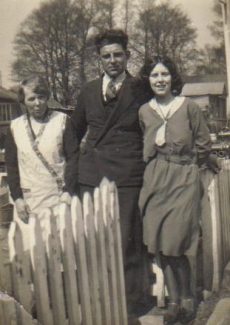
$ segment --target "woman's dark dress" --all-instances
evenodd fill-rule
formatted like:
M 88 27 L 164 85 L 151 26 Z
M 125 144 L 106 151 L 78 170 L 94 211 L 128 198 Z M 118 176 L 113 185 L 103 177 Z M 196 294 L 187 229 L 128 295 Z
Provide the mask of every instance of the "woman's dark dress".
M 184 254 L 191 255 L 195 254 L 198 240 L 199 228 L 200 198 L 201 198 L 200 187 L 199 170 L 196 162 L 200 159 L 204 159 L 209 154 L 210 148 L 210 143 L 209 132 L 199 107 L 189 99 L 185 98 L 178 110 L 168 119 L 166 130 L 166 142 L 164 146 L 158 147 L 155 143 L 156 131 L 163 122 L 163 120 L 153 108 L 147 103 L 141 106 L 139 114 L 140 122 L 144 132 L 144 159 L 147 164 L 145 169 L 143 186 L 141 192 L 139 202 L 143 217 L 144 235 L 144 242 L 147 246 L 149 252 L 155 254 L 161 251 L 164 255 L 173 256 L 179 256 Z

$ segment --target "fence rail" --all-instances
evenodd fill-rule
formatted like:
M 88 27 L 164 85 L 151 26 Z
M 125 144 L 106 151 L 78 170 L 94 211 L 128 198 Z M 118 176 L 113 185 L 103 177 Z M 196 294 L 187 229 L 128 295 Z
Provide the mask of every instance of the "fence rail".
M 29 235 L 29 249 L 25 249 L 24 238 L 25 233 L 16 222 L 12 223 L 9 232 L 9 245 L 14 297 L 24 308 L 29 314 L 34 316 L 39 323 L 45 325 L 127 325 L 127 317 L 122 255 L 118 205 L 116 188 L 114 184 L 104 180 L 99 187 L 95 190 L 93 199 L 87 192 L 84 196 L 82 205 L 77 196 L 72 199 L 71 208 L 65 204 L 61 204 L 59 216 L 54 216 L 52 210 L 47 209 L 38 217 L 32 216 L 27 227 L 27 237 Z M 20 325 L 27 325 L 28 323 L 19 322 Z

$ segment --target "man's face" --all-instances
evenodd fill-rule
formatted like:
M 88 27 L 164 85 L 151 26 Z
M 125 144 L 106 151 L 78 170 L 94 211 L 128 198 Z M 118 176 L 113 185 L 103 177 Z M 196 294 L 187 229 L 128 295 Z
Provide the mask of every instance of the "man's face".
M 126 70 L 127 66 L 127 62 L 129 57 L 129 52 L 124 50 L 122 46 L 117 43 L 113 43 L 115 44 L 104 45 L 100 50 L 100 58 L 104 72 L 108 74 L 113 80 Z
M 37 120 L 42 120 L 45 116 L 48 109 L 47 102 L 48 98 L 45 96 L 44 95 L 35 93 L 31 87 L 28 86 L 24 88 L 24 93 L 25 95 L 24 102 L 27 108 L 29 115 L 33 117 Z

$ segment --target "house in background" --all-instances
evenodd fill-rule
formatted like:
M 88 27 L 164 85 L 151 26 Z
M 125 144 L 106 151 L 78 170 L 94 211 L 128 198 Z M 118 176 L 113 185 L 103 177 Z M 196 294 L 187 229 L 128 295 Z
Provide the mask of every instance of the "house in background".
M 5 137 L 11 120 L 21 115 L 21 108 L 19 104 L 17 99 L 17 95 L 15 93 L 8 90 L 0 86 L 0 149 L 4 148 Z
M 226 102 L 227 92 L 226 85 L 225 81 L 201 81 L 193 82 L 189 81 L 184 84 L 182 91 L 182 95 L 189 97 L 195 101 L 199 105 L 208 121 L 209 126 L 214 130 L 211 131 L 218 132 L 227 125 L 227 117 Z

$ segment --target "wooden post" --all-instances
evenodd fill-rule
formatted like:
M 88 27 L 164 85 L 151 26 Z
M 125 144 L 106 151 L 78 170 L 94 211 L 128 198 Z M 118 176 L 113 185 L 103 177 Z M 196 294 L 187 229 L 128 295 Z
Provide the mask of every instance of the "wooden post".
M 219 0 L 220 3 L 222 8 L 223 22 L 224 32 L 225 52 L 226 61 L 227 77 L 228 89 L 229 89 L 230 85 L 230 0 Z M 230 115 L 230 109 L 229 90 L 228 91 L 227 102 L 227 116 L 229 119 Z

